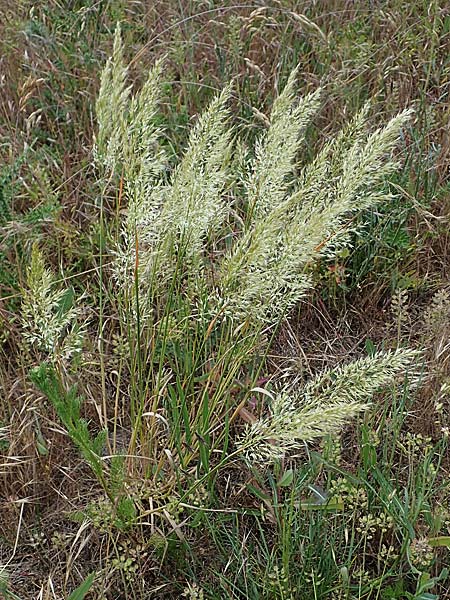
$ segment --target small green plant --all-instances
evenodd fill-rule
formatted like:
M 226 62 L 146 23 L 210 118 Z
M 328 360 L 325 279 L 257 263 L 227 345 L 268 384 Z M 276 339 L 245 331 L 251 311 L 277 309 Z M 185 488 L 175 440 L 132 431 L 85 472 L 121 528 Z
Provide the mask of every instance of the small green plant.
M 81 417 L 80 411 L 83 400 L 77 396 L 77 389 L 75 385 L 65 390 L 62 381 L 54 367 L 48 363 L 43 363 L 31 371 L 30 378 L 40 391 L 44 393 L 54 407 L 59 418 L 66 428 L 69 436 L 73 442 L 78 448 L 100 483 L 106 495 L 105 500 L 101 500 L 88 506 L 82 517 L 87 517 L 98 529 L 108 530 L 112 525 L 121 530 L 127 529 L 134 524 L 137 514 L 134 500 L 127 492 L 124 485 L 125 472 L 124 465 L 124 457 L 117 455 L 112 457 L 108 473 L 103 457 L 108 431 L 102 430 L 94 437 L 90 434 L 87 421 Z
M 55 409 L 58 416 L 66 428 L 70 437 L 77 446 L 99 480 L 104 481 L 101 456 L 106 437 L 106 432 L 102 431 L 93 438 L 89 432 L 87 422 L 81 418 L 80 411 L 82 400 L 77 395 L 77 390 L 74 385 L 66 392 L 56 371 L 52 365 L 44 363 L 30 371 L 30 378 L 40 391 L 46 395 Z

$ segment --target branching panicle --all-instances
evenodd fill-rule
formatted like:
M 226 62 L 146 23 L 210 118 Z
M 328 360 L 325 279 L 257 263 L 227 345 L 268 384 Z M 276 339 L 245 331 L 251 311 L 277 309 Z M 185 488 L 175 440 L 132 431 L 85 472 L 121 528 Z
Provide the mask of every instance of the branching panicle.
M 127 122 L 127 117 L 129 106 L 130 87 L 126 86 L 127 69 L 124 64 L 120 24 L 118 24 L 115 33 L 113 51 L 113 55 L 108 61 L 102 73 L 99 93 L 96 104 L 96 110 L 98 125 L 98 131 L 95 141 L 94 153 L 97 163 L 105 170 L 114 170 L 119 167 L 123 159 L 123 142 L 126 136 Z
M 22 322 L 24 338 L 29 345 L 49 354 L 52 359 L 58 356 L 67 359 L 80 350 L 83 336 L 83 327 L 79 325 L 80 310 L 74 306 L 73 290 L 58 287 L 52 274 L 45 266 L 43 257 L 37 246 L 34 244 L 27 274 L 27 285 L 22 290 Z
M 349 229 L 344 225 L 353 212 L 368 208 L 391 196 L 382 190 L 383 183 L 399 164 L 390 157 L 399 139 L 401 129 L 411 116 L 411 111 L 405 111 L 391 120 L 386 127 L 377 131 L 366 138 L 365 108 L 339 136 L 322 151 L 312 163 L 305 167 L 300 179 L 300 187 L 289 196 L 271 208 L 267 215 L 255 221 L 253 228 L 245 233 L 222 263 L 222 296 L 236 318 L 247 318 L 262 319 L 271 323 L 277 322 L 284 313 L 301 299 L 309 285 L 308 267 L 322 255 L 344 243 Z
M 296 155 L 303 141 L 306 129 L 310 124 L 320 105 L 320 89 L 298 100 L 295 88 L 297 70 L 293 70 L 283 91 L 275 101 L 272 109 L 270 126 L 266 133 L 257 141 L 252 170 L 246 185 L 250 215 L 256 220 L 266 217 L 284 198 L 292 182 L 292 173 L 295 163 Z
M 173 177 L 172 184 L 166 195 L 166 199 L 161 216 L 162 222 L 169 238 L 184 245 L 186 253 L 191 256 L 198 255 L 201 251 L 207 234 L 216 230 L 224 220 L 227 210 L 223 195 L 228 176 L 229 148 L 232 131 L 229 125 L 229 111 L 227 107 L 232 88 L 228 86 L 211 102 L 209 107 L 199 118 L 190 135 L 187 150 Z
M 418 357 L 418 353 L 411 350 L 398 350 L 394 352 L 381 352 L 373 356 L 361 359 L 344 366 L 329 370 L 320 374 L 300 389 L 296 387 L 283 389 L 274 396 L 270 408 L 270 414 L 249 426 L 239 440 L 238 444 L 248 462 L 270 462 L 284 456 L 286 452 L 300 449 L 304 443 L 338 432 L 354 417 L 367 409 L 374 394 L 387 385 L 395 381 L 397 376 L 409 373 L 411 379 L 415 379 L 417 374 L 413 369 L 414 362 Z
M 384 180 L 398 165 L 391 155 L 403 127 L 412 114 L 408 110 L 393 118 L 384 128 L 367 135 L 367 104 L 301 173 L 295 186 L 294 173 L 296 157 L 307 127 L 320 106 L 319 90 L 297 101 L 295 90 L 296 70 L 274 104 L 269 128 L 256 144 L 255 157 L 244 177 L 245 203 L 248 213 L 241 234 L 221 262 L 208 265 L 215 274 L 215 289 L 210 292 L 217 300 L 217 308 L 236 321 L 251 320 L 273 324 L 302 298 L 311 284 L 310 267 L 321 255 L 332 253 L 347 243 L 351 229 L 346 225 L 353 212 L 370 207 L 390 196 L 382 190 Z M 145 286 L 156 282 L 162 289 L 172 278 L 175 267 L 198 278 L 205 263 L 206 247 L 212 237 L 218 235 L 228 212 L 225 193 L 229 176 L 231 130 L 227 105 L 232 90 L 228 87 L 212 101 L 191 132 L 186 152 L 169 182 L 159 175 L 164 161 L 158 140 L 160 133 L 154 124 L 159 94 L 162 62 L 156 64 L 141 92 L 129 101 L 118 29 L 112 58 L 105 68 L 98 105 L 101 109 L 108 85 L 116 85 L 116 111 L 121 105 L 126 127 L 121 151 L 114 160 L 124 160 L 123 172 L 128 203 L 128 215 L 124 223 L 122 241 L 116 251 L 118 280 L 133 287 L 134 266 L 139 262 L 141 282 L 145 296 Z M 100 112 L 99 136 L 113 139 L 120 128 L 111 117 L 103 126 Z M 139 261 L 135 254 L 139 245 Z

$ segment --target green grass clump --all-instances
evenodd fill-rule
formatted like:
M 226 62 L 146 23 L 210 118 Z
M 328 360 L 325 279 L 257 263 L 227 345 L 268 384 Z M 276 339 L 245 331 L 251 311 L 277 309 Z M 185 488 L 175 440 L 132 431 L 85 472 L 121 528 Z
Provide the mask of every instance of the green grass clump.
M 104 71 L 97 104 L 99 127 L 94 155 L 107 186 L 115 178 L 121 192 L 120 202 L 127 204 L 127 214 L 115 245 L 115 265 L 116 293 L 123 304 L 122 325 L 131 335 L 133 362 L 129 371 L 138 375 L 130 407 L 133 425 L 147 445 L 155 441 L 143 434 L 143 415 L 162 416 L 188 411 L 183 418 L 188 447 L 203 447 L 203 466 L 207 471 L 214 444 L 210 434 L 232 416 L 228 395 L 221 384 L 216 390 L 194 385 L 186 395 L 186 381 L 211 379 L 211 359 L 225 367 L 220 385 L 231 366 L 235 378 L 253 358 L 252 349 L 264 326 L 270 331 L 303 296 L 311 285 L 309 270 L 317 258 L 345 243 L 346 221 L 352 213 L 389 198 L 376 187 L 398 164 L 390 157 L 409 112 L 394 117 L 385 128 L 366 134 L 367 109 L 357 116 L 311 163 L 304 166 L 295 185 L 293 171 L 306 127 L 320 106 L 317 92 L 297 102 L 294 90 L 295 71 L 274 105 L 268 130 L 258 138 L 255 151 L 242 178 L 243 196 L 232 195 L 232 189 L 241 186 L 233 170 L 231 139 L 237 137 L 230 127 L 227 105 L 232 90 L 228 87 L 214 99 L 192 129 L 184 155 L 170 177 L 163 171 L 164 153 L 157 141 L 162 136 L 155 123 L 162 64 L 155 65 L 141 91 L 132 97 L 127 83 L 120 32 L 117 28 L 113 54 Z M 364 400 L 409 363 L 411 356 L 399 350 L 398 365 L 394 356 L 374 356 L 366 365 L 355 363 L 353 377 L 346 371 L 321 377 L 341 380 L 342 391 L 335 400 L 306 391 L 305 400 L 292 401 L 292 393 L 279 394 L 273 414 L 285 415 L 277 425 L 266 422 L 260 435 L 253 433 L 242 443 L 245 448 L 273 435 L 281 444 L 279 455 L 297 439 L 308 440 L 336 430 L 350 417 L 367 407 Z M 170 390 L 174 384 L 183 390 L 182 402 L 171 395 L 166 406 L 159 398 L 147 407 L 144 396 L 158 397 L 161 385 Z M 303 428 L 299 425 L 306 417 L 303 406 L 308 407 L 310 425 Z M 343 392 L 346 388 L 360 388 L 360 397 Z M 179 352 L 191 355 L 193 364 L 180 359 Z M 298 419 L 299 427 L 289 427 L 288 420 Z M 227 246 L 222 241 L 232 234 L 235 239 Z M 177 352 L 168 350 L 177 336 Z M 371 384 L 369 373 L 379 371 Z M 234 205 L 241 214 L 233 216 Z M 197 341 L 195 352 L 190 337 Z

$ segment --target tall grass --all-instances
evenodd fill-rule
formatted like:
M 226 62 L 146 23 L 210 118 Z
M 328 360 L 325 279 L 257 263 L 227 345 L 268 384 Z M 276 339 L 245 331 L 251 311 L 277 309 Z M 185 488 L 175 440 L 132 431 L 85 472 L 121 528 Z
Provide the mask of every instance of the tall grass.
M 429 100 L 446 76 L 441 57 L 446 17 L 438 2 L 430 4 L 428 26 L 418 2 L 404 9 L 402 27 L 385 41 L 396 1 L 369 13 L 337 4 L 322 14 L 321 8 L 290 3 L 288 7 L 223 7 L 197 13 L 196 3 L 162 3 L 146 14 L 112 1 L 66 14 L 56 5 L 22 13 L 26 52 L 36 73 L 51 69 L 45 82 L 32 77 L 21 86 L 16 133 L 1 148 L 18 157 L 1 172 L 1 260 L 7 267 L 0 283 L 7 290 L 1 325 L 3 400 L 0 404 L 0 444 L 6 501 L 1 543 L 1 593 L 31 597 L 33 584 L 15 574 L 36 569 L 40 597 L 65 597 L 85 579 L 94 597 L 287 598 L 406 598 L 445 597 L 447 534 L 446 497 L 447 323 L 446 292 L 430 296 L 445 269 L 445 261 L 435 267 L 411 227 L 411 218 L 426 226 L 437 257 L 446 243 L 431 212 L 445 187 L 439 165 L 446 147 L 431 153 L 428 140 L 441 141 L 439 126 L 428 134 Z M 422 355 L 434 364 L 423 391 L 417 391 Z M 144 26 L 152 28 L 151 40 L 127 66 L 126 58 L 148 38 Z M 148 52 L 167 56 L 143 67 L 139 61 Z M 122 31 L 112 36 L 107 22 L 122 18 Z M 421 324 L 416 313 L 429 294 L 430 305 Z M 415 82 L 420 103 L 402 74 L 402 68 Z M 96 104 L 86 95 L 86 84 L 99 90 Z M 388 65 L 391 48 L 401 68 Z M 92 165 L 85 159 L 94 136 Z M 398 289 L 386 311 L 390 287 Z M 114 36 L 110 60 L 103 60 Z M 379 91 L 382 78 L 393 84 Z M 436 100 L 435 124 L 442 117 Z M 2 116 L 0 127 L 13 131 Z M 417 66 L 424 59 L 424 79 Z
M 251 469 L 261 462 L 277 462 L 314 439 L 337 433 L 349 420 L 368 407 L 373 394 L 411 365 L 417 353 L 399 349 L 394 353 L 380 353 L 333 371 L 325 372 L 306 385 L 271 381 L 273 392 L 255 386 L 258 374 L 265 369 L 265 358 L 272 333 L 313 284 L 309 272 L 314 262 L 346 244 L 347 221 L 352 214 L 389 198 L 381 183 L 399 164 L 391 157 L 403 127 L 412 114 L 407 111 L 393 118 L 383 129 L 367 131 L 367 108 L 294 177 L 298 153 L 304 142 L 304 131 L 319 108 L 319 93 L 314 93 L 297 102 L 294 71 L 274 105 L 267 130 L 257 140 L 253 157 L 246 158 L 243 176 L 233 170 L 232 142 L 240 133 L 232 129 L 229 110 L 230 86 L 216 97 L 192 128 L 186 149 L 177 166 L 168 174 L 156 119 L 163 63 L 156 64 L 140 91 L 131 96 L 118 27 L 112 56 L 104 69 L 97 104 L 98 129 L 94 153 L 104 196 L 111 186 L 118 187 L 117 201 L 126 215 L 119 230 L 101 211 L 102 231 L 111 255 L 100 261 L 100 286 L 109 290 L 99 296 L 99 335 L 101 339 L 112 294 L 119 309 L 118 338 L 124 346 L 116 376 L 128 384 L 128 393 L 112 406 L 104 396 L 102 407 L 103 432 L 92 438 L 81 416 L 75 388 L 64 390 L 70 379 L 70 363 L 60 363 L 53 338 L 68 340 L 75 315 L 73 308 L 63 313 L 58 309 L 64 291 L 51 291 L 51 279 L 35 249 L 23 306 L 23 327 L 42 333 L 28 336 L 28 344 L 48 354 L 48 363 L 33 371 L 32 379 L 51 401 L 69 434 L 89 464 L 111 504 L 108 510 L 103 503 L 102 522 L 120 530 L 135 527 L 151 514 L 175 529 L 184 506 L 203 488 L 212 498 L 216 479 L 236 460 L 245 458 Z M 272 401 L 256 415 L 244 407 L 250 392 L 262 391 Z M 119 418 L 129 437 L 122 457 L 117 451 Z M 248 422 L 236 445 L 233 433 L 238 420 Z M 102 390 L 105 395 L 107 363 L 102 363 Z M 102 445 L 106 443 L 110 465 L 102 460 Z M 134 487 L 145 481 L 146 496 Z M 151 509 L 143 508 L 144 498 L 151 498 Z M 89 506 L 85 515 L 96 522 Z

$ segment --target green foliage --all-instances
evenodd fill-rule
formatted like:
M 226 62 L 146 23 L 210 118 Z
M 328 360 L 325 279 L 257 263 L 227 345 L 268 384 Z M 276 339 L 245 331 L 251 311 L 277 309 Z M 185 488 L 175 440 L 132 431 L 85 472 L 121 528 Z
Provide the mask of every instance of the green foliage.
M 82 584 L 73 591 L 68 598 L 68 600 L 83 600 L 88 593 L 92 586 L 94 582 L 95 577 L 95 573 L 92 573 L 86 577 Z
M 123 530 L 130 527 L 135 524 L 137 513 L 135 505 L 133 499 L 125 496 L 122 496 L 117 503 L 116 510 L 116 514 L 113 523 L 119 530 Z
M 130 497 L 124 488 L 125 474 L 125 467 L 124 457 L 119 455 L 112 457 L 108 475 L 102 458 L 107 436 L 107 430 L 102 430 L 93 437 L 90 433 L 87 421 L 81 417 L 82 398 L 77 395 L 77 386 L 72 386 L 66 391 L 53 365 L 44 362 L 38 367 L 34 368 L 30 373 L 30 378 L 40 391 L 45 394 L 55 409 L 59 418 L 67 430 L 69 436 L 91 468 L 109 498 L 99 512 L 93 506 L 91 511 L 87 510 L 86 515 L 101 528 L 113 526 L 120 530 L 128 529 L 135 521 L 137 515 L 134 499 Z
M 88 424 L 80 415 L 82 399 L 77 396 L 77 390 L 74 385 L 66 392 L 53 366 L 47 363 L 43 363 L 38 367 L 34 368 L 30 373 L 30 378 L 40 391 L 45 394 L 55 409 L 58 416 L 66 428 L 71 439 L 77 446 L 99 480 L 103 482 L 103 463 L 101 457 L 106 437 L 106 431 L 101 431 L 93 438 L 89 432 Z

